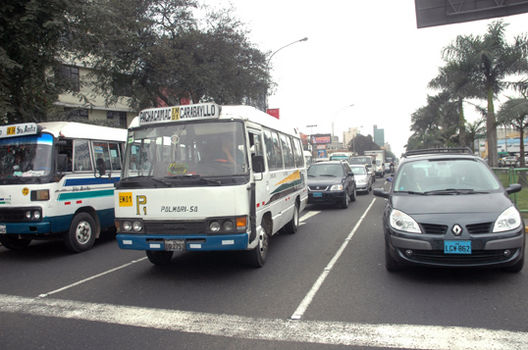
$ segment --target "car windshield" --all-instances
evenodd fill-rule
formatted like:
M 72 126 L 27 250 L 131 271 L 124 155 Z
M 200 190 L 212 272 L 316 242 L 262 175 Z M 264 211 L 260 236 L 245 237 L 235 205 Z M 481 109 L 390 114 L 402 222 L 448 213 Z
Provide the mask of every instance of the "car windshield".
M 0 139 L 0 179 L 3 184 L 16 183 L 41 182 L 41 178 L 49 176 L 51 171 L 53 137 L 49 134 L 43 134 L 39 136 L 28 136 Z
M 200 178 L 213 176 L 228 177 L 247 174 L 249 170 L 247 160 L 245 142 L 242 123 L 235 121 L 221 122 L 209 122 L 172 124 L 164 126 L 151 126 L 131 131 L 129 135 L 123 178 L 146 177 L 161 178 L 167 181 L 178 178 Z
M 366 175 L 366 169 L 364 167 L 352 166 L 351 169 L 354 175 Z
M 424 160 L 409 162 L 402 165 L 394 182 L 394 192 L 407 192 L 431 194 L 454 194 L 497 191 L 502 187 L 493 174 L 485 164 L 477 160 L 469 159 L 441 159 L 439 160 Z
M 343 167 L 339 164 L 315 164 L 309 167 L 308 172 L 308 177 L 343 177 Z

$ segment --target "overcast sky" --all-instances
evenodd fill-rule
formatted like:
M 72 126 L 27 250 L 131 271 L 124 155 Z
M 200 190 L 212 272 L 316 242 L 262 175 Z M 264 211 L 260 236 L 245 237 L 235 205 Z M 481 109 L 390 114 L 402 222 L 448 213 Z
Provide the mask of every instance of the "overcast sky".
M 277 52 L 270 61 L 273 81 L 277 84 L 275 92 L 268 98 L 269 108 L 280 108 L 281 119 L 298 127 L 305 133 L 330 133 L 333 120 L 335 133 L 342 141 L 342 131 L 351 127 L 360 127 L 363 135 L 372 135 L 373 124 L 385 130 L 385 141 L 389 143 L 397 157 L 401 154 L 410 134 L 411 114 L 426 104 L 427 95 L 435 95 L 435 91 L 427 89 L 427 83 L 437 75 L 439 66 L 443 65 L 441 50 L 454 41 L 457 35 L 484 34 L 491 19 L 436 27 L 417 29 L 416 24 L 414 0 L 384 0 L 370 1 L 328 0 L 324 1 L 300 0 L 205 0 L 210 4 L 227 6 L 232 3 L 237 18 L 244 22 L 249 30 L 249 38 L 261 51 L 272 52 L 289 43 L 308 36 L 308 41 L 297 43 Z M 507 38 L 528 31 L 528 13 L 502 18 L 509 25 L 506 30 Z M 477 114 L 467 105 L 468 119 L 477 119 Z M 318 128 L 305 128 L 316 123 Z

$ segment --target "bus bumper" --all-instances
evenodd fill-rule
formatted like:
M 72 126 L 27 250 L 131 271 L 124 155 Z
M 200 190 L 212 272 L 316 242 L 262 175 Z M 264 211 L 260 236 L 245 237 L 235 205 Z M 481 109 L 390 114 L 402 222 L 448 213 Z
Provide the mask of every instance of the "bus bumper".
M 50 222 L 42 221 L 44 222 L 32 222 L 10 223 L 0 223 L 0 232 L 7 234 L 13 234 L 22 235 L 26 234 L 30 235 L 39 234 L 49 234 L 51 226 Z
M 248 247 L 249 233 L 242 233 L 244 234 L 222 235 L 213 236 L 203 235 L 182 236 L 170 235 L 156 235 L 118 234 L 116 238 L 121 249 L 144 250 L 155 250 L 159 251 L 170 250 L 165 248 L 165 242 L 168 240 L 172 241 L 179 240 L 184 241 L 185 250 L 190 251 L 210 251 L 233 250 L 246 250 Z

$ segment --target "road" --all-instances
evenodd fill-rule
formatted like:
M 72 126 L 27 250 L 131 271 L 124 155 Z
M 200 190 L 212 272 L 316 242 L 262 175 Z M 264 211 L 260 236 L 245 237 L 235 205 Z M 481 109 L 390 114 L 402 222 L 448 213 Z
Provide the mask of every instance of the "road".
M 0 344 L 3 349 L 91 349 L 99 348 L 132 349 L 158 348 L 167 349 L 420 349 L 528 349 L 528 268 L 516 274 L 492 270 L 439 270 L 411 269 L 393 274 L 385 271 L 381 221 L 384 199 L 362 194 L 348 209 L 309 206 L 302 214 L 300 230 L 294 235 L 280 234 L 272 239 L 267 263 L 263 268 L 255 269 L 244 265 L 241 253 L 184 253 L 176 257 L 171 265 L 164 267 L 153 266 L 142 252 L 120 250 L 112 237 L 102 237 L 92 250 L 79 254 L 69 254 L 59 242 L 34 242 L 25 252 L 12 252 L 0 246 Z

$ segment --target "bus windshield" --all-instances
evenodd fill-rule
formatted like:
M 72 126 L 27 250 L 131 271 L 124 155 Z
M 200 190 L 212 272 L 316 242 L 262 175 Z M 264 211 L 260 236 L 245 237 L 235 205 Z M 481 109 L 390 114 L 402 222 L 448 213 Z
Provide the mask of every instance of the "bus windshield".
M 44 177 L 49 177 L 52 169 L 52 153 L 53 137 L 49 134 L 43 134 L 39 136 L 25 136 L 10 138 L 0 139 L 0 180 L 2 184 L 31 183 L 40 183 Z
M 146 176 L 166 179 L 188 177 L 231 177 L 235 175 L 247 175 L 249 170 L 242 121 L 208 121 L 203 122 L 168 124 L 150 126 L 130 131 L 128 141 L 123 178 L 131 178 L 141 176 Z

